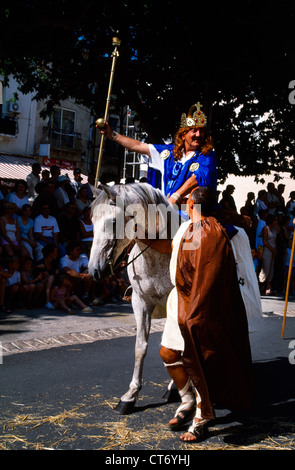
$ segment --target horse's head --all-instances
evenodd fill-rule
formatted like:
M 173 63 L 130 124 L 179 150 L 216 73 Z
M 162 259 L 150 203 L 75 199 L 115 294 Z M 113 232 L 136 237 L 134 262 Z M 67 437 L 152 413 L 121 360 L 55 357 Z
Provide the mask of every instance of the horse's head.
M 94 228 L 94 237 L 90 255 L 89 266 L 89 273 L 98 280 L 110 273 L 110 267 L 117 261 L 119 257 L 132 240 L 141 238 L 156 239 L 161 233 L 165 239 L 167 232 L 167 218 L 168 212 L 171 212 L 170 216 L 178 222 L 178 213 L 174 210 L 168 210 L 170 205 L 160 191 L 153 188 L 149 185 L 145 184 L 135 184 L 131 185 L 118 185 L 111 187 L 99 186 L 99 188 L 94 190 L 97 199 L 92 203 L 92 220 Z
M 124 240 L 120 235 L 122 233 L 120 225 L 122 223 L 124 215 L 124 207 L 114 189 L 100 185 L 99 188 L 92 188 L 96 198 L 92 204 L 92 219 L 94 230 L 94 234 L 88 268 L 91 275 L 98 280 L 104 277 L 112 272 L 112 264 L 119 253 L 124 247 L 122 248 Z

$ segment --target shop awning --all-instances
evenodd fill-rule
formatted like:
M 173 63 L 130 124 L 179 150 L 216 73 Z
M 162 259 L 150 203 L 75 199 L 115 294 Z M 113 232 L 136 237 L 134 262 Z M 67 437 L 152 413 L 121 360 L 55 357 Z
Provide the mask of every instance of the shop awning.
M 0 154 L 0 179 L 26 179 L 27 175 L 31 173 L 32 165 L 35 161 L 32 157 L 25 157 L 16 155 L 6 154 Z M 69 164 L 67 168 L 60 167 L 61 175 L 68 174 L 69 178 L 73 180 L 73 170 Z M 87 182 L 87 176 L 82 174 L 81 177 L 83 178 L 82 182 L 85 183 Z M 45 169 L 49 169 L 49 164 L 45 165 L 41 165 L 42 170 Z M 54 161 L 54 165 L 58 162 Z

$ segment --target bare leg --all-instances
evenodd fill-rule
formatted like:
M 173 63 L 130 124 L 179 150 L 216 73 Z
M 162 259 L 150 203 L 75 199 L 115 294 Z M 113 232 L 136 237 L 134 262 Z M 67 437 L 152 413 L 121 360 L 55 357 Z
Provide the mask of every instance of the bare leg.
M 50 275 L 46 280 L 46 303 L 49 303 L 50 301 L 50 295 L 53 284 L 55 277 L 52 275 Z
M 66 311 L 67 313 L 72 312 L 71 308 L 67 305 L 65 300 L 63 299 L 59 299 L 55 304 L 56 308 L 60 308 Z
M 74 302 L 78 304 L 82 309 L 83 307 L 83 309 L 87 307 L 79 298 L 78 296 L 74 295 L 73 294 L 70 298 L 70 302 Z
M 182 402 L 180 406 L 177 410 L 174 417 L 169 421 L 169 425 L 175 429 L 176 429 L 176 426 L 181 425 L 186 421 L 187 413 L 189 411 L 193 410 L 195 405 L 195 400 L 193 391 L 191 386 L 189 377 L 185 369 L 182 364 L 181 358 L 181 354 L 179 351 L 175 351 L 162 346 L 160 350 L 160 355 L 163 361 L 167 368 L 168 373 L 173 380 L 175 384 L 178 389 Z

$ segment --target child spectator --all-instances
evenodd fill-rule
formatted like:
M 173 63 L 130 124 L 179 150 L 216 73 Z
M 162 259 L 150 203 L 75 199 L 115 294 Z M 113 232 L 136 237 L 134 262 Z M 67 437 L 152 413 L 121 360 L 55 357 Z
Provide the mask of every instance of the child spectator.
M 10 310 L 15 307 L 19 306 L 20 295 L 21 285 L 21 276 L 19 270 L 19 257 L 13 256 L 9 258 L 7 271 L 10 276 L 6 280 L 6 305 Z
M 58 243 L 59 235 L 59 227 L 56 218 L 50 215 L 50 207 L 48 204 L 44 204 L 41 209 L 41 214 L 35 218 L 34 225 L 34 231 L 37 243 L 36 254 L 36 260 L 39 261 L 42 257 L 42 251 L 43 247 L 49 244 L 59 247 L 61 256 L 65 255 L 65 250 L 63 246 Z
M 36 275 L 33 271 L 33 262 L 31 258 L 28 258 L 23 261 L 23 265 L 21 271 L 21 280 L 22 284 L 21 291 L 21 300 L 24 306 L 31 310 L 33 305 L 39 305 L 40 297 L 44 290 L 44 284 L 42 281 L 42 277 L 41 273 Z
M 43 259 L 40 260 L 36 267 L 41 274 L 45 284 L 45 292 L 46 300 L 45 307 L 49 309 L 54 309 L 54 305 L 50 301 L 50 293 L 55 279 L 59 272 L 58 265 L 59 267 L 58 248 L 53 245 L 46 245 L 42 251 L 43 255 Z
M 90 313 L 94 311 L 91 308 L 86 306 L 79 298 L 77 295 L 71 295 L 71 280 L 69 276 L 65 274 L 62 274 L 57 281 L 57 284 L 53 288 L 51 292 L 51 298 L 50 296 L 51 302 L 55 308 L 59 308 L 66 311 L 67 313 L 72 314 L 74 313 L 72 309 L 72 304 L 75 303 L 81 307 L 83 313 Z
M 67 255 L 61 258 L 60 263 L 60 267 L 63 272 L 69 275 L 74 287 L 75 292 L 76 292 L 84 299 L 88 297 L 92 288 L 93 282 L 92 278 L 88 272 L 88 259 L 86 255 L 81 253 L 81 246 L 78 242 L 73 242 L 68 244 L 67 249 Z

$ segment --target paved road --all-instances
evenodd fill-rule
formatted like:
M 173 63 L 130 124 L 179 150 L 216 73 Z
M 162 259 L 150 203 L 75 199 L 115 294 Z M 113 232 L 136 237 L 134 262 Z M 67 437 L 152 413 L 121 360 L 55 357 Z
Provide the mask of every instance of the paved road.
M 164 319 L 154 319 L 144 371 L 144 384 L 134 413 L 124 416 L 117 414 L 114 408 L 121 394 L 127 390 L 133 366 L 135 323 L 129 304 L 97 307 L 94 316 L 78 314 L 71 316 L 46 311 L 30 312 L 19 311 L 8 317 L 2 316 L 0 320 L 3 363 L 0 367 L 0 449 L 86 449 L 142 451 L 196 451 L 196 445 L 184 444 L 179 438 L 179 433 L 171 433 L 167 427 L 167 422 L 175 411 L 177 403 L 167 404 L 162 397 L 168 383 L 167 373 L 158 354 Z M 294 425 L 295 412 L 294 407 L 295 388 L 294 377 L 295 364 L 290 363 L 290 342 L 295 339 L 295 300 L 289 301 L 284 338 L 281 338 L 282 318 L 284 307 L 283 299 L 262 299 L 264 315 L 261 327 L 250 334 L 256 389 L 253 411 L 246 417 L 234 416 L 226 410 L 217 410 L 217 418 L 210 429 L 209 439 L 197 445 L 197 449 L 294 449 L 295 430 Z

